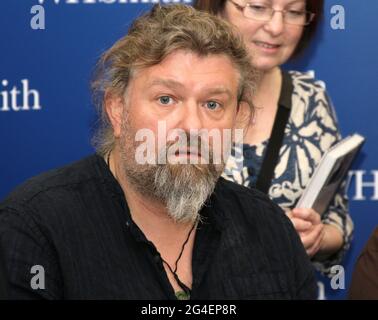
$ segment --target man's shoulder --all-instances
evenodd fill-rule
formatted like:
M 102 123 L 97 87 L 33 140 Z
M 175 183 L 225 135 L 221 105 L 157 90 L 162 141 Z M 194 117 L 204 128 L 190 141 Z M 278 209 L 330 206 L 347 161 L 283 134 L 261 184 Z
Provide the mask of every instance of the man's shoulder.
M 254 188 L 247 187 L 221 177 L 219 180 L 220 188 L 216 189 L 222 193 L 227 194 L 231 196 L 236 199 L 240 199 L 244 198 L 248 201 L 251 201 L 253 199 L 259 203 L 264 203 L 266 204 L 270 202 L 269 197 L 265 194 L 259 191 L 258 189 Z
M 224 213 L 228 216 L 232 216 L 233 219 L 237 219 L 238 217 L 244 221 L 255 224 L 262 224 L 266 223 L 275 225 L 279 223 L 287 224 L 288 219 L 281 208 L 271 200 L 268 196 L 257 189 L 243 186 L 220 177 L 218 192 L 218 196 L 222 199 L 222 203 L 226 205 L 228 209 L 224 208 Z
M 85 183 L 96 178 L 94 166 L 98 159 L 98 155 L 92 155 L 58 168 L 44 172 L 27 180 L 15 188 L 0 204 L 0 209 L 7 207 L 26 205 L 34 200 L 35 198 L 47 196 L 51 193 L 67 192 L 67 190 L 72 190 L 72 186 Z

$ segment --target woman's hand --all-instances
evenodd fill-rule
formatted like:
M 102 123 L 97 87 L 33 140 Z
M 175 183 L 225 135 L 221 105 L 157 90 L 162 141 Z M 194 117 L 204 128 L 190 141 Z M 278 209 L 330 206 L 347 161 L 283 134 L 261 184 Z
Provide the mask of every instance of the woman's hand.
M 315 210 L 307 208 L 296 208 L 290 211 L 285 212 L 292 222 L 299 235 L 308 255 L 312 257 L 317 254 L 317 259 L 324 259 L 336 252 L 341 248 L 344 242 L 342 233 L 339 229 L 332 225 L 322 223 L 320 215 Z
M 296 208 L 291 211 L 286 212 L 286 213 L 292 222 L 300 237 L 303 245 L 306 250 L 307 254 L 312 257 L 322 248 L 325 231 L 324 225 L 321 221 L 320 216 L 315 210 L 307 208 Z

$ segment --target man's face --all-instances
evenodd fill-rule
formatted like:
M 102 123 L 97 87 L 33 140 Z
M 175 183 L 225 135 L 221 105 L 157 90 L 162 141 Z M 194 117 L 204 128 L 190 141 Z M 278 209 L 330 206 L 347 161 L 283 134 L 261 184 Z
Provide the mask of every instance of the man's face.
M 214 156 L 212 152 L 214 140 L 210 139 L 209 143 L 210 163 L 205 164 L 190 164 L 194 157 L 203 163 L 202 154 L 190 149 L 198 144 L 192 146 L 189 139 L 193 130 L 218 130 L 222 142 L 225 128 L 230 130 L 234 128 L 237 111 L 237 98 L 239 79 L 239 74 L 229 58 L 223 55 L 210 55 L 206 57 L 200 57 L 193 52 L 176 51 L 163 60 L 160 64 L 137 71 L 133 76 L 129 84 L 125 105 L 120 121 L 113 121 L 114 134 L 119 138 L 119 145 L 125 173 L 132 183 L 144 194 L 152 196 L 165 202 L 171 216 L 177 221 L 186 221 L 195 219 L 200 208 L 212 192 L 216 182 L 224 168 L 224 161 L 217 165 L 211 163 Z M 154 133 L 155 145 L 155 152 L 167 156 L 168 163 L 138 164 L 134 157 L 140 142 L 136 142 L 135 136 L 139 130 L 147 130 Z M 187 134 L 186 146 L 181 145 L 179 141 L 173 139 L 168 135 L 178 129 Z M 188 160 L 186 164 L 169 164 L 172 155 L 177 160 L 177 154 L 183 160 Z M 179 153 L 169 153 L 168 149 L 169 145 L 178 145 Z M 164 125 L 168 136 L 158 137 L 163 133 L 158 129 L 159 123 Z M 167 139 L 167 145 L 159 148 L 159 142 L 161 138 Z M 224 152 L 223 148 L 216 150 Z M 200 146 L 203 141 L 199 140 Z
M 158 135 L 158 121 L 165 121 L 167 131 L 178 128 L 188 132 L 192 129 L 226 129 L 234 126 L 237 109 L 237 99 L 238 73 L 227 56 L 219 55 L 213 55 L 206 57 L 200 57 L 194 53 L 178 51 L 171 54 L 160 64 L 137 72 L 131 81 L 127 94 L 127 112 L 136 130 L 143 129 L 149 129 Z

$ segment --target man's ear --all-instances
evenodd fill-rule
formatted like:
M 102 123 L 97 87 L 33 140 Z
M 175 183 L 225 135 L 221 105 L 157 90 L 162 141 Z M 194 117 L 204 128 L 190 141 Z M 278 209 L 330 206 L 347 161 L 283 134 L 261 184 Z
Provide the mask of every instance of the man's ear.
M 237 115 L 244 114 L 251 112 L 251 107 L 248 103 L 248 102 L 242 100 L 238 100 L 237 105 Z
M 253 111 L 247 102 L 243 101 L 239 101 L 238 103 L 236 117 L 236 128 L 241 128 L 245 129 L 245 128 L 249 123 L 252 116 L 253 118 Z
M 122 97 L 106 91 L 104 99 L 105 109 L 109 119 L 112 125 L 115 138 L 119 138 L 121 134 L 121 129 L 123 112 L 124 104 L 124 98 Z
M 237 104 L 237 113 L 236 111 L 237 115 L 240 111 L 242 101 L 238 101 Z

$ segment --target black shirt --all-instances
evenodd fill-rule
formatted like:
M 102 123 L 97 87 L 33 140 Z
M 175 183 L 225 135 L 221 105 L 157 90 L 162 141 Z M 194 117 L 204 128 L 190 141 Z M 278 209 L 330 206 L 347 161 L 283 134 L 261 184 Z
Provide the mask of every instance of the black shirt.
M 152 242 L 148 241 L 137 225 L 133 222 L 121 187 L 110 171 L 102 157 L 93 155 L 87 158 L 65 167 L 48 172 L 31 179 L 19 187 L 0 204 L 0 241 L 6 269 L 7 288 L 10 298 L 21 299 L 33 298 L 62 299 L 177 299 L 168 279 L 160 256 Z M 244 187 L 220 178 L 213 193 L 201 211 L 204 221 L 198 225 L 194 242 L 192 264 L 193 279 L 191 299 L 315 299 L 317 289 L 312 266 L 293 226 L 281 209 L 258 191 Z M 38 280 L 39 288 L 35 288 L 36 278 L 44 274 L 31 270 L 34 265 L 43 266 L 45 281 Z

